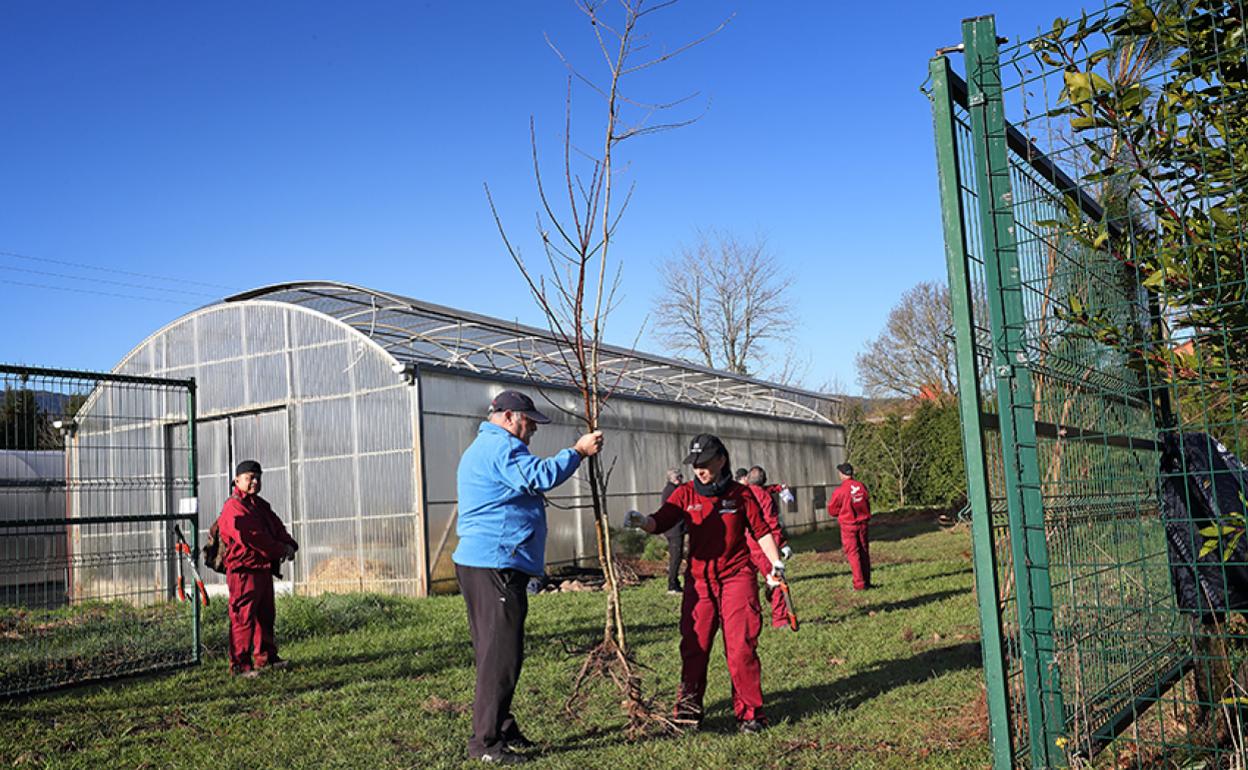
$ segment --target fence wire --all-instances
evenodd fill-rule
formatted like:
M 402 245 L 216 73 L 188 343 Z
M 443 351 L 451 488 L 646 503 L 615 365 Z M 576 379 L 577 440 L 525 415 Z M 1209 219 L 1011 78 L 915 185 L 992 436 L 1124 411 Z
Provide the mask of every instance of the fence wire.
M 1244 765 L 1244 707 L 1248 702 L 1244 609 L 1248 608 L 1243 511 L 1248 502 L 1248 474 L 1238 462 L 1248 448 L 1248 255 L 1239 195 L 1248 171 L 1248 56 L 1242 6 L 1226 2 L 1134 2 L 1110 6 L 1020 43 L 1002 45 L 990 16 L 964 22 L 964 81 L 945 56 L 933 60 L 930 71 L 947 248 L 959 347 L 959 372 L 986 670 L 995 766 L 1064 766 L 1088 761 L 1115 767 Z
M 0 365 L 0 695 L 10 696 L 49 690 L 60 686 L 191 664 L 198 660 L 199 605 L 181 598 L 180 584 L 194 586 L 187 558 L 175 550 L 174 526 L 193 539 L 195 530 L 193 382 Z

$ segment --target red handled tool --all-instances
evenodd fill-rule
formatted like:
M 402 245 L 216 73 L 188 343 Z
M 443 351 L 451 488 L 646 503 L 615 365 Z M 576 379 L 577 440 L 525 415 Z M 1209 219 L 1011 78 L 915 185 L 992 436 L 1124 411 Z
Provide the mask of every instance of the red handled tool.
M 204 584 L 199 574 L 194 561 L 192 549 L 184 537 L 179 526 L 175 524 L 174 531 L 176 538 L 175 549 L 183 555 L 194 579 L 199 597 L 206 608 L 209 604 L 209 597 Z M 176 584 L 180 601 L 189 601 L 185 590 L 183 573 L 180 568 Z
M 799 621 L 795 609 L 790 589 L 785 579 L 773 577 L 773 580 L 779 581 L 773 590 L 777 590 L 781 591 L 786 611 L 788 622 L 791 629 L 796 632 L 799 628 Z

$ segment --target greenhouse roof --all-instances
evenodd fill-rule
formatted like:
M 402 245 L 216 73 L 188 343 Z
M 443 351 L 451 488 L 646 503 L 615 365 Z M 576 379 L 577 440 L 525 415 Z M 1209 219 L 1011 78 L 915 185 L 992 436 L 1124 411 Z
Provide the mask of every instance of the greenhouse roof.
M 573 384 L 563 359 L 569 352 L 549 330 L 543 330 L 379 291 L 336 282 L 308 281 L 267 286 L 229 297 L 226 302 L 261 300 L 284 302 L 320 312 L 350 326 L 385 349 L 399 362 L 444 366 L 480 374 L 494 374 L 566 386 Z M 828 423 L 830 407 L 838 398 L 733 374 L 615 346 L 602 345 L 599 369 L 602 382 L 621 394 Z

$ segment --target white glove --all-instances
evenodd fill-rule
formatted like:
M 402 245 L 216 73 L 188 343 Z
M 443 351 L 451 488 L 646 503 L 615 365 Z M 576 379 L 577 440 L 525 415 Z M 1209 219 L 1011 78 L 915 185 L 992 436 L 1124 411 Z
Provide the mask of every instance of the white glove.
M 773 589 L 780 585 L 780 581 L 771 575 L 765 576 L 765 581 L 766 585 L 769 589 Z
M 779 494 L 781 500 L 786 503 L 791 503 L 796 499 L 790 489 L 787 486 L 782 488 Z
M 783 580 L 785 576 L 785 564 L 781 561 L 777 561 L 773 563 L 770 575 L 778 580 Z
M 630 510 L 625 514 L 624 525 L 626 528 L 641 529 L 644 525 L 645 521 L 647 517 L 636 510 Z
M 792 550 L 790 546 L 786 545 L 780 549 L 782 559 L 786 561 L 791 558 L 792 554 Z

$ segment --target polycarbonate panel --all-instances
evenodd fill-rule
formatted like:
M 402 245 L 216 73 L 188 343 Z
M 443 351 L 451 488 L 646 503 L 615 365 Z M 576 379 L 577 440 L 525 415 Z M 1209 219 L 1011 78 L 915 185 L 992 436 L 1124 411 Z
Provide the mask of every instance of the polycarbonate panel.
M 353 451 L 354 439 L 354 424 L 351 399 L 347 397 L 320 401 L 305 401 L 299 405 L 297 421 L 302 458 L 321 458 L 348 455 Z
M 348 345 L 343 342 L 319 347 L 297 349 L 294 355 L 295 362 L 296 394 L 298 398 L 312 398 L 347 394 L 352 388 L 349 373 L 350 359 L 348 353 Z
M 287 308 L 258 304 L 249 304 L 244 307 L 244 331 L 246 348 L 249 355 L 283 351 L 287 348 L 286 329 Z
M 263 404 L 287 400 L 290 395 L 289 389 L 287 356 L 284 352 L 275 354 L 249 356 L 245 363 L 248 390 L 247 399 L 248 404 Z
M 360 495 L 362 516 L 367 517 L 383 516 L 414 512 L 416 508 L 413 498 L 413 452 L 407 451 L 375 455 L 367 455 L 359 457 L 361 485 Z
M 358 451 L 364 452 L 385 451 L 413 447 L 412 422 L 411 385 L 397 385 L 388 389 L 358 394 L 357 401 L 360 430 Z
M 241 359 L 236 362 L 201 364 L 196 371 L 196 375 L 201 412 L 209 414 L 218 414 L 227 411 L 240 409 L 246 405 L 244 388 L 245 373 Z
M 357 517 L 354 465 L 353 458 L 314 461 L 306 460 L 299 463 L 296 474 L 302 483 L 301 512 L 303 521 L 308 522 L 326 519 Z
M 242 358 L 246 353 L 243 342 L 242 308 L 231 306 L 217 306 L 201 315 L 198 320 L 197 338 L 198 352 L 198 361 L 202 363 Z

